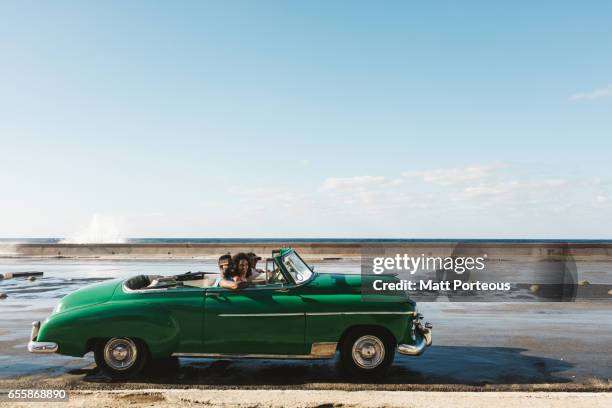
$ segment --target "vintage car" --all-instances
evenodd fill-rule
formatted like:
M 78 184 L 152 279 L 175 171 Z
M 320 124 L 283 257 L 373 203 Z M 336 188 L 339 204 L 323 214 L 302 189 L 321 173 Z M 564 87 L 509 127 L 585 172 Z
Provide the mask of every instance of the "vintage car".
M 293 249 L 285 248 L 274 252 L 267 262 L 263 278 L 240 290 L 229 290 L 219 286 L 219 273 L 189 273 L 167 277 L 144 275 L 107 281 L 82 288 L 64 297 L 44 323 L 34 322 L 28 349 L 31 353 L 56 353 L 72 356 L 82 356 L 91 351 L 99 368 L 110 377 L 120 379 L 131 377 L 141 370 L 146 362 L 174 357 L 316 359 L 333 358 L 339 350 L 342 366 L 352 375 L 378 376 L 392 364 L 396 350 L 401 354 L 419 356 L 432 342 L 432 326 L 423 322 L 414 302 L 403 293 L 387 295 L 363 293 L 362 286 L 368 279 L 398 280 L 395 276 L 315 273 Z

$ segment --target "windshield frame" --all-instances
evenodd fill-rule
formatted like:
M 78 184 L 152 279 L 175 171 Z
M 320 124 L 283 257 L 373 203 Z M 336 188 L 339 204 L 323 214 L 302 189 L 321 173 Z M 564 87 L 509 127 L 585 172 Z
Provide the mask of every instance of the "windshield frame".
M 295 250 L 291 250 L 291 251 L 282 255 L 275 257 L 275 259 L 282 269 L 284 273 L 291 281 L 294 285 L 299 286 L 303 285 L 311 281 L 315 277 L 316 273 L 301 257 Z M 288 271 L 283 261 L 284 257 L 292 256 L 290 255 L 295 255 L 306 267 L 310 271 L 311 275 L 306 279 L 302 281 L 298 282 L 296 281 L 290 271 Z

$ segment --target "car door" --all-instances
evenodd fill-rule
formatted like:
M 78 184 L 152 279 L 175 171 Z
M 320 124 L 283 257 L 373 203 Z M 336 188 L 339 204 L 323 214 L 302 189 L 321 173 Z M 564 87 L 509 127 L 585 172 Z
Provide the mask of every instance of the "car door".
M 303 302 L 293 286 L 279 283 L 245 288 L 240 290 L 231 290 L 223 288 L 208 288 L 205 293 L 205 308 L 203 353 L 218 354 L 292 355 L 307 355 L 310 349 L 304 344 L 305 319 Z
M 196 353 L 202 348 L 202 338 L 204 299 L 204 288 L 176 287 L 176 288 L 144 290 L 138 291 L 136 295 L 127 293 L 122 296 L 132 296 L 134 301 L 129 309 L 135 311 L 129 320 L 116 321 L 116 325 L 126 324 L 131 327 L 145 327 L 144 331 L 133 333 L 137 336 L 149 341 L 157 338 L 169 328 L 164 318 L 168 318 L 171 323 L 172 335 L 161 341 L 157 340 L 154 342 L 172 345 L 171 349 L 161 351 L 175 353 Z M 160 348 L 160 344 L 149 344 L 150 347 Z M 131 324 L 131 320 L 136 321 L 142 325 Z M 167 325 L 160 329 L 157 324 Z M 142 313 L 145 317 L 141 317 L 138 313 Z

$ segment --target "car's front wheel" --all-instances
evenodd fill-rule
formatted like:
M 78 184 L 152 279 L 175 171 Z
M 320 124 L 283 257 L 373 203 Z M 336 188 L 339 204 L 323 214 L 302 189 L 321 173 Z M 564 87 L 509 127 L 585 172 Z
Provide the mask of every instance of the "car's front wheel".
M 132 377 L 141 371 L 147 360 L 147 351 L 145 346 L 142 342 L 135 339 L 122 337 L 115 337 L 113 338 L 99 340 L 96 345 L 94 352 L 95 360 L 97 365 L 102 372 L 113 379 L 127 379 Z
M 341 363 L 344 369 L 349 375 L 373 378 L 382 375 L 389 367 L 393 363 L 395 348 L 395 341 L 391 335 L 380 329 L 372 328 L 355 329 L 348 333 L 342 342 L 340 351 Z

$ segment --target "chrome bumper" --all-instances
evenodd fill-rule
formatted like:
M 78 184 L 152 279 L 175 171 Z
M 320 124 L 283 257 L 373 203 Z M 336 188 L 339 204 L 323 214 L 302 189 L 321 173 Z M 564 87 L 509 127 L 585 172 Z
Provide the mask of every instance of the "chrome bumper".
M 32 323 L 32 326 L 30 340 L 28 344 L 28 351 L 32 353 L 53 353 L 57 352 L 58 348 L 57 344 L 53 342 L 40 342 L 36 341 L 41 324 L 40 321 L 36 321 Z
M 432 342 L 432 331 L 433 327 L 431 323 L 427 323 L 423 324 L 421 321 L 423 315 L 418 315 L 415 319 L 415 328 L 421 335 L 416 341 L 414 345 L 408 344 L 402 344 L 398 345 L 397 351 L 401 354 L 415 356 L 421 355 L 427 347 L 431 346 Z

